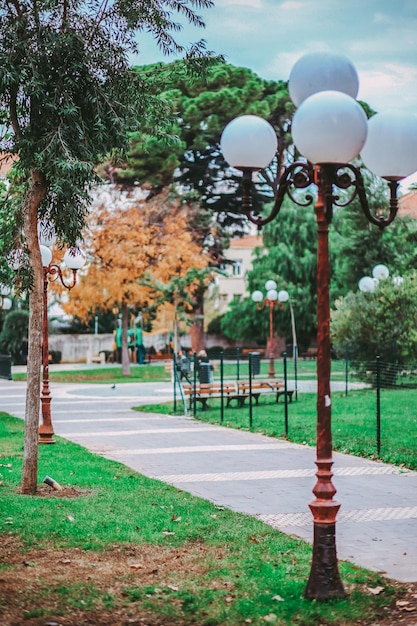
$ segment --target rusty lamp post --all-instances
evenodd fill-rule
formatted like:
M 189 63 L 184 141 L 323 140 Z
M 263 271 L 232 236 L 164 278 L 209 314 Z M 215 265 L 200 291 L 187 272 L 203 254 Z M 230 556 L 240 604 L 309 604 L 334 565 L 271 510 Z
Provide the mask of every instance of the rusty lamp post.
M 41 244 L 46 239 L 39 238 L 41 243 L 40 247 L 41 252 L 44 277 L 43 298 L 43 337 L 42 352 L 42 379 L 41 402 L 42 423 L 39 428 L 39 444 L 50 444 L 55 443 L 51 412 L 51 395 L 49 385 L 49 351 L 48 318 L 47 300 L 48 286 L 50 281 L 59 280 L 64 287 L 69 290 L 75 286 L 77 277 L 77 270 L 81 268 L 85 262 L 85 255 L 79 248 L 75 247 L 69 248 L 66 252 L 63 259 L 66 267 L 72 271 L 72 278 L 71 282 L 67 282 L 60 266 L 52 263 L 52 253 L 49 247 Z M 51 238 L 48 245 L 53 245 L 55 239 Z
M 265 284 L 266 294 L 265 298 L 261 290 L 255 290 L 251 295 L 252 300 L 255 302 L 258 310 L 262 310 L 266 307 L 269 307 L 269 363 L 268 376 L 272 378 L 275 377 L 273 342 L 274 333 L 273 322 L 273 312 L 274 308 L 282 308 L 284 303 L 279 297 L 279 295 L 285 292 L 277 292 L 277 283 L 273 280 L 268 280 Z
M 334 206 L 346 206 L 357 196 L 368 220 L 383 230 L 395 217 L 398 209 L 397 192 L 399 181 L 417 170 L 417 118 L 393 112 L 376 114 L 368 121 L 362 108 L 356 100 L 359 83 L 355 68 L 346 57 L 318 52 L 301 58 L 290 72 L 289 93 L 297 108 L 292 121 L 292 140 L 303 158 L 287 166 L 281 174 L 276 184 L 274 205 L 268 217 L 254 214 L 251 208 L 251 190 L 253 174 L 269 165 L 275 156 L 278 142 L 274 128 L 263 119 L 252 115 L 245 115 L 231 121 L 223 131 L 221 142 L 223 155 L 229 164 L 243 172 L 243 209 L 250 221 L 260 228 L 278 215 L 286 193 L 298 205 L 311 206 L 313 202 L 312 194 L 299 192 L 315 185 L 317 196 L 314 206 L 318 235 L 317 280 L 317 431 L 316 448 L 317 482 L 313 489 L 315 499 L 309 505 L 313 515 L 314 533 L 311 571 L 305 591 L 306 598 L 324 600 L 345 596 L 345 591 L 338 570 L 335 532 L 336 518 L 340 505 L 333 498 L 336 492 L 332 482 L 332 452 L 330 374 L 330 327 L 328 231 Z M 368 170 L 388 181 L 390 192 L 389 214 L 371 214 L 367 200 L 360 166 L 350 163 L 360 155 Z

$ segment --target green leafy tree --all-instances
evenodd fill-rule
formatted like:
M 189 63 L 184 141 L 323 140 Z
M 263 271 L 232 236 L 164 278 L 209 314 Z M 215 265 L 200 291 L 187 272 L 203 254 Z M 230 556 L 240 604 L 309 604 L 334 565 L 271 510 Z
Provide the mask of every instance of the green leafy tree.
M 366 371 L 372 370 L 372 365 L 377 355 L 381 357 L 381 361 L 389 370 L 395 360 L 394 366 L 415 363 L 417 358 L 417 331 L 415 322 L 417 314 L 417 273 L 413 272 L 405 275 L 402 284 L 397 284 L 391 279 L 380 280 L 374 292 L 351 291 L 343 298 L 338 299 L 331 316 L 331 337 L 333 345 L 339 355 L 344 355 L 346 345 L 348 345 L 350 358 L 357 361 L 358 370 L 366 379 Z
M 131 184 L 136 181 L 149 184 L 155 192 L 175 179 L 183 189 L 195 193 L 200 207 L 200 216 L 206 211 L 215 216 L 219 225 L 230 233 L 239 234 L 245 226 L 245 219 L 241 213 L 240 177 L 226 165 L 220 151 L 220 136 L 225 125 L 235 117 L 244 114 L 260 115 L 272 123 L 281 139 L 281 152 L 291 144 L 289 127 L 294 107 L 290 100 L 285 81 L 266 81 L 248 69 L 225 64 L 218 64 L 210 68 L 206 77 L 191 82 L 187 80 L 179 63 L 167 65 L 159 64 L 135 68 L 139 76 L 163 76 L 167 86 L 163 95 L 174 107 L 177 113 L 176 118 L 170 130 L 178 139 L 167 148 L 164 138 L 156 138 L 142 131 L 132 135 L 132 146 L 127 159 L 127 165 L 116 172 L 116 181 Z M 266 201 L 270 201 L 273 192 L 268 184 L 259 184 L 254 195 L 254 206 L 258 211 Z M 276 168 L 271 176 L 276 176 Z
M 28 311 L 24 310 L 13 310 L 5 318 L 2 330 L 0 334 L 0 352 L 12 355 L 13 363 L 18 364 L 25 363 L 25 357 L 27 353 L 27 344 L 29 317 Z
M 154 294 L 153 301 L 155 308 L 167 302 L 173 306 L 174 316 L 174 349 L 178 350 L 178 326 L 180 322 L 186 323 L 190 328 L 191 345 L 193 352 L 197 352 L 205 348 L 204 342 L 203 315 L 202 305 L 204 292 L 213 276 L 213 270 L 207 267 L 189 269 L 184 276 L 173 276 L 167 283 L 150 276 L 140 283 L 151 288 Z
M 315 332 L 316 321 L 316 259 L 317 239 L 315 215 L 311 207 L 300 207 L 286 198 L 278 217 L 264 228 L 263 241 L 266 249 L 260 249 L 255 252 L 252 269 L 247 274 L 247 290 L 249 294 L 258 289 L 265 293 L 264 284 L 269 278 L 276 281 L 278 290 L 283 289 L 288 290 L 293 308 L 299 345 L 307 346 Z M 249 297 L 240 302 L 236 300 L 231 303 L 230 311 L 226 313 L 221 322 L 222 331 L 230 338 L 246 340 L 262 337 L 264 341 L 268 337 L 269 327 L 268 315 L 260 314 Z M 283 309 L 274 313 L 274 331 L 288 338 L 292 337 L 290 307 L 285 305 Z
M 360 279 L 365 274 L 369 274 L 374 266 L 379 263 L 383 263 L 400 274 L 404 273 L 410 267 L 415 266 L 417 251 L 417 223 L 414 219 L 396 217 L 393 223 L 382 231 L 376 226 L 369 223 L 357 199 L 346 207 L 335 209 L 333 223 L 330 229 L 329 241 L 332 264 L 332 274 L 331 293 L 332 301 L 341 296 L 345 295 L 351 290 L 355 290 Z M 384 213 L 387 209 L 389 202 L 387 183 L 364 170 L 363 172 L 370 210 L 374 214 Z
M 165 121 L 171 118 L 171 104 L 160 97 L 161 85 L 154 80 L 150 82 L 138 72 L 132 72 L 128 62 L 129 54 L 138 52 L 141 31 L 150 31 L 163 51 L 186 57 L 185 65 L 202 70 L 211 62 L 213 55 L 206 52 L 203 40 L 194 44 L 187 50 L 177 44 L 173 35 L 179 28 L 173 18 L 175 14 L 198 27 L 204 25 L 195 10 L 212 6 L 211 0 L 125 0 L 114 3 L 82 0 L 78 2 L 39 0 L 35 3 L 24 0 L 0 1 L 0 107 L 2 120 L 8 129 L 2 138 L 1 149 L 17 156 L 19 173 L 3 205 L 2 216 L 13 210 L 13 223 L 7 231 L 3 255 L 18 245 L 27 252 L 29 273 L 20 269 L 21 286 L 30 289 L 29 353 L 22 493 L 36 492 L 42 321 L 42 292 L 43 272 L 37 234 L 38 218 L 53 220 L 60 242 L 73 245 L 80 236 L 89 204 L 89 189 L 96 180 L 95 166 L 104 155 L 114 149 L 122 151 L 127 147 L 127 133 L 143 124 L 149 133 L 159 134 L 165 132 Z

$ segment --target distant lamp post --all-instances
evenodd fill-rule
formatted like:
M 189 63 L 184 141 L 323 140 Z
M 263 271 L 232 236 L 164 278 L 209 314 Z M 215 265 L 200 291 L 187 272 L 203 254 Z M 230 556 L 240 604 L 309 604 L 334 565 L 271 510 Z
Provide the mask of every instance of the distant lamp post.
M 317 198 L 314 208 L 316 216 L 318 236 L 317 281 L 317 379 L 317 482 L 313 490 L 315 499 L 310 505 L 314 521 L 314 532 L 312 566 L 305 593 L 306 598 L 325 600 L 344 596 L 345 592 L 338 570 L 335 533 L 336 516 L 341 505 L 333 500 L 336 490 L 332 483 L 332 447 L 330 381 L 330 327 L 328 231 L 333 212 L 333 206 L 347 206 L 356 196 L 368 220 L 382 229 L 393 221 L 398 210 L 397 193 L 399 181 L 417 170 L 417 117 L 388 113 L 378 113 L 368 121 L 363 109 L 356 100 L 359 84 L 356 70 L 349 60 L 342 56 L 325 53 L 314 53 L 301 58 L 292 69 L 289 80 L 289 94 L 298 109 L 294 115 L 291 129 L 293 141 L 304 160 L 291 163 L 283 172 L 276 183 L 269 177 L 275 192 L 274 205 L 269 215 L 265 217 L 253 213 L 251 195 L 253 173 L 267 167 L 276 155 L 278 143 L 274 128 L 266 121 L 253 115 L 245 115 L 233 120 L 225 127 L 221 139 L 221 149 L 227 162 L 243 172 L 243 209 L 250 221 L 260 228 L 278 216 L 286 193 L 299 206 L 310 206 L 313 202 L 313 195 L 298 193 L 314 184 L 317 191 Z M 360 155 L 368 168 L 388 181 L 390 192 L 389 215 L 372 215 L 368 204 L 361 169 L 350 162 Z
M 277 291 L 277 283 L 273 280 L 269 280 L 265 283 L 266 297 L 261 290 L 254 291 L 251 295 L 252 300 L 256 303 L 257 309 L 261 310 L 268 306 L 269 310 L 269 367 L 268 374 L 270 378 L 275 376 L 273 340 L 274 335 L 273 318 L 273 312 L 274 308 L 283 308 L 286 302 L 289 302 L 290 307 L 293 339 L 293 343 L 295 351 L 297 342 L 296 337 L 294 315 L 288 292 L 284 290 Z
M 49 350 L 47 294 L 49 282 L 57 280 L 69 291 L 75 286 L 77 278 L 77 272 L 85 263 L 86 258 L 84 253 L 80 249 L 76 247 L 69 248 L 66 252 L 63 259 L 66 267 L 72 271 L 72 280 L 67 283 L 60 266 L 51 263 L 52 259 L 52 253 L 48 246 L 41 244 L 40 248 L 42 259 L 44 277 L 43 298 L 43 320 L 42 371 L 41 409 L 42 417 L 42 423 L 39 428 L 39 443 L 46 444 L 56 443 L 53 437 L 54 433 L 51 414 L 51 395 L 49 385 Z M 52 236 L 48 239 L 49 245 L 53 245 L 55 240 Z M 40 235 L 40 241 L 46 241 Z
M 361 292 L 374 292 L 378 284 L 381 280 L 385 280 L 389 278 L 390 274 L 388 267 L 382 264 L 378 264 L 373 268 L 372 272 L 372 276 L 365 276 L 360 279 L 358 283 L 358 287 Z M 392 283 L 396 286 L 398 286 L 402 284 L 404 280 L 402 276 L 394 276 L 392 279 Z
M 269 368 L 268 373 L 269 377 L 275 377 L 273 340 L 274 335 L 273 320 L 273 311 L 275 307 L 279 307 L 282 305 L 278 300 L 278 295 L 276 282 L 272 280 L 268 280 L 265 284 L 266 294 L 265 298 L 262 291 L 257 290 L 252 293 L 251 298 L 256 304 L 257 309 L 260 310 L 268 306 L 269 310 Z
M 12 306 L 12 300 L 6 296 L 9 296 L 11 292 L 11 288 L 5 285 L 1 284 L 0 285 L 0 309 L 4 310 L 5 311 L 10 310 Z
M 291 322 L 292 333 L 293 351 L 294 373 L 295 392 L 296 400 L 298 397 L 298 372 L 297 368 L 298 354 L 298 346 L 297 339 L 295 322 L 295 318 L 292 304 L 290 296 L 286 290 L 280 290 L 278 293 L 278 300 L 284 304 L 288 302 L 290 310 Z

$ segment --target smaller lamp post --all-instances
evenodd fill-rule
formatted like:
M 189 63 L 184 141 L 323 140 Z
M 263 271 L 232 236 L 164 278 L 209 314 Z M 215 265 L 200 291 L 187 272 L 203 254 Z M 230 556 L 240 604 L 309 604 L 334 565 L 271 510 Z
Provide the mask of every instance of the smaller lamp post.
M 268 374 L 270 378 L 275 377 L 275 375 L 273 341 L 274 332 L 273 327 L 273 313 L 274 307 L 282 308 L 285 302 L 288 300 L 289 296 L 287 292 L 283 290 L 278 293 L 277 290 L 277 283 L 273 280 L 268 280 L 265 284 L 266 296 L 259 290 L 254 291 L 251 296 L 252 300 L 256 303 L 257 309 L 261 310 L 267 306 L 269 307 L 269 367 Z
M 47 295 L 49 281 L 59 280 L 66 289 L 70 290 L 75 286 L 77 277 L 77 270 L 83 267 L 86 259 L 85 255 L 78 247 L 72 247 L 67 250 L 63 259 L 66 267 L 72 270 L 72 281 L 68 283 L 65 279 L 62 270 L 60 266 L 51 263 L 52 259 L 52 251 L 45 245 L 41 245 L 44 240 L 40 235 L 40 247 L 44 276 L 43 301 L 43 331 L 42 360 L 43 371 L 41 397 L 41 403 L 42 423 L 39 428 L 39 443 L 51 444 L 56 442 L 53 437 L 54 431 L 52 424 L 51 409 L 51 397 L 49 385 L 49 348 L 48 325 Z M 49 245 L 53 245 L 56 239 L 52 236 L 49 240 Z

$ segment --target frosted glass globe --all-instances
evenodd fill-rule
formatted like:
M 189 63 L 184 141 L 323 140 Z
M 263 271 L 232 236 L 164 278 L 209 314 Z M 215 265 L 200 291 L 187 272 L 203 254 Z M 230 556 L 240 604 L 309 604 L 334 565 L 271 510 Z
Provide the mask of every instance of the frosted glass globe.
M 265 288 L 267 291 L 272 290 L 276 290 L 277 286 L 276 282 L 273 280 L 268 280 L 265 284 Z
M 52 254 L 51 250 L 47 247 L 43 245 L 40 245 L 40 249 L 42 260 L 42 264 L 44 268 L 47 268 L 50 264 L 52 260 Z
M 258 303 L 263 301 L 263 294 L 261 291 L 257 290 L 253 292 L 251 297 L 254 302 L 258 302 Z
M 347 163 L 356 157 L 360 152 L 365 142 L 367 134 L 367 119 L 362 107 L 351 97 L 338 91 L 324 91 L 315 94 L 306 99 L 296 111 L 292 123 L 292 134 L 293 140 L 300 153 L 313 163 Z
M 80 249 L 76 247 L 72 247 L 67 250 L 64 256 L 64 262 L 68 268 L 73 270 L 77 270 L 84 266 L 86 259 L 85 254 Z
M 8 296 L 10 294 L 11 290 L 12 289 L 8 286 L 3 284 L 0 284 L 0 295 L 4 296 Z
M 305 55 L 296 62 L 290 74 L 288 86 L 290 97 L 297 108 L 302 102 L 315 93 L 323 91 L 340 91 L 356 99 L 359 88 L 359 79 L 355 68 L 349 59 L 342 55 L 325 52 L 318 52 Z
M 289 299 L 289 295 L 287 291 L 285 290 L 280 290 L 278 294 L 278 300 L 281 302 L 287 302 Z
M 372 271 L 372 275 L 375 279 L 379 280 L 381 279 L 385 279 L 389 277 L 389 270 L 386 266 L 382 264 L 379 264 L 374 267 Z
M 276 290 L 277 289 L 271 289 L 267 291 L 266 298 L 270 301 L 276 301 L 278 298 L 278 294 Z
M 358 284 L 359 290 L 363 292 L 371 292 L 375 291 L 376 283 L 375 279 L 369 276 L 366 276 L 361 278 Z
M 225 159 L 229 164 L 238 169 L 242 169 L 249 168 L 255 170 L 263 169 L 271 162 L 277 151 L 278 142 L 276 134 L 272 126 L 265 119 L 252 115 L 245 115 L 236 118 L 227 125 L 223 131 L 220 142 L 221 150 Z
M 1 308 L 6 311 L 11 309 L 12 305 L 12 301 L 11 299 L 7 297 L 3 297 L 2 303 L 0 302 L 2 305 L 0 308 Z
M 42 220 L 38 222 L 38 234 L 39 244 L 48 247 L 52 247 L 55 243 L 57 238 L 54 226 L 52 222 L 46 220 Z
M 368 136 L 365 144 L 361 151 L 361 156 L 365 166 L 375 174 L 388 180 L 399 180 L 417 171 L 417 116 L 397 111 L 387 111 L 375 115 L 368 121 Z

